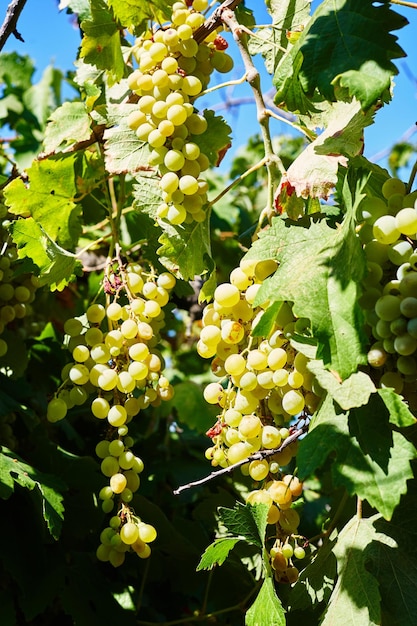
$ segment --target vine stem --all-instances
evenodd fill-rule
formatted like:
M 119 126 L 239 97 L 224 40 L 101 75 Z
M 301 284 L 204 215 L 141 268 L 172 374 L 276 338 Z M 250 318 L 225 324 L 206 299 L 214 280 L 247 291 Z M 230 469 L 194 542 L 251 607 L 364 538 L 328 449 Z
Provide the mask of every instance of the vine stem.
M 392 4 L 395 4 L 403 6 L 410 8 L 417 9 L 417 3 L 404 0 L 390 0 Z
M 8 38 L 12 34 L 19 40 L 23 42 L 23 38 L 17 30 L 17 22 L 22 11 L 26 3 L 26 0 L 12 0 L 9 5 L 7 9 L 5 18 L 3 23 L 0 29 L 0 51 L 2 50 Z
M 272 214 L 274 204 L 275 182 L 280 179 L 285 172 L 284 166 L 281 160 L 274 152 L 269 127 L 270 116 L 265 104 L 261 89 L 260 75 L 253 63 L 248 47 L 246 29 L 239 24 L 233 11 L 229 9 L 224 9 L 221 15 L 221 18 L 231 31 L 238 47 L 246 72 L 246 80 L 252 89 L 257 112 L 257 119 L 260 125 L 264 148 L 268 178 L 268 195 L 267 204 L 262 213 L 262 218 L 266 215 Z
M 250 168 L 243 173 L 234 180 L 216 196 L 213 200 L 209 202 L 209 206 L 211 207 L 247 176 L 255 171 L 259 169 L 267 163 L 267 158 L 265 157 L 255 165 Z
M 221 475 L 227 474 L 232 472 L 243 465 L 254 460 L 262 460 L 278 453 L 285 449 L 289 445 L 298 439 L 303 434 L 307 432 L 309 424 L 305 423 L 286 438 L 279 448 L 273 449 L 268 449 L 259 451 L 240 461 L 224 468 L 215 471 L 206 476 L 201 479 L 182 485 L 172 492 L 174 495 L 178 495 L 187 489 L 201 485 L 214 479 Z
M 413 183 L 417 173 L 417 162 L 415 162 L 411 172 L 407 186 L 407 193 L 410 193 L 412 188 Z

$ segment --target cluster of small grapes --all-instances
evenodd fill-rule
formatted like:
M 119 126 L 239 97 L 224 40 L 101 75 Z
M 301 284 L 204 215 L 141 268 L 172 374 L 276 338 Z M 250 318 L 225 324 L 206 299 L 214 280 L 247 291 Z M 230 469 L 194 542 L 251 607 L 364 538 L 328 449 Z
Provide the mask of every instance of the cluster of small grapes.
M 69 408 L 84 404 L 92 394 L 91 411 L 96 418 L 108 421 L 107 438 L 97 443 L 96 454 L 101 460 L 101 471 L 110 481 L 100 492 L 103 511 L 109 513 L 113 510 L 116 497 L 122 508 L 120 531 L 113 529 L 118 536 L 123 529 L 122 541 L 118 546 L 102 541 L 106 548 L 100 548 L 100 559 L 104 559 L 104 553 L 113 564 L 120 564 L 124 558 L 125 546 L 136 545 L 137 551 L 142 556 L 150 554 L 148 548 L 140 549 L 144 541 L 141 534 L 131 542 L 123 538 L 127 532 L 123 519 L 135 519 L 128 506 L 139 486 L 143 463 L 130 449 L 134 442 L 129 435 L 128 423 L 142 410 L 173 398 L 173 388 L 163 373 L 163 359 L 156 347 L 159 342 L 159 331 L 164 326 L 164 310 L 176 281 L 174 276 L 166 271 L 157 277 L 152 273 L 145 273 L 141 265 L 137 263 L 129 263 L 124 269 L 119 268 L 119 274 L 112 274 L 106 283 L 106 291 L 114 294 L 113 300 L 105 307 L 100 304 L 92 304 L 86 311 L 85 319 L 73 318 L 66 321 L 64 327 L 67 337 L 67 348 L 72 352 L 73 362 L 66 365 L 62 373 L 63 384 L 48 405 L 47 414 L 48 421 L 55 422 L 64 418 Z M 106 318 L 108 330 L 103 331 L 100 327 Z M 116 556 L 110 551 L 111 546 L 116 550 Z
M 0 255 L 0 336 L 7 327 L 14 328 L 21 325 L 20 320 L 27 319 L 33 315 L 33 310 L 31 305 L 35 298 L 35 293 L 39 285 L 39 279 L 34 275 L 25 273 L 20 275 L 16 273 L 17 252 L 16 247 L 7 241 L 7 233 L 1 228 Z M 6 356 L 8 345 L 4 338 L 0 337 L 0 357 Z M 6 217 L 7 211 L 4 206 L 0 205 L 0 217 Z M 34 332 L 38 327 L 34 325 Z
M 274 542 L 269 552 L 272 567 L 274 571 L 274 576 L 277 582 L 292 583 L 298 579 L 298 570 L 294 564 L 293 559 L 301 560 L 305 558 L 306 554 L 304 547 L 297 544 L 300 539 L 305 543 L 305 539 L 297 534 L 300 518 L 297 510 L 291 507 L 293 502 L 302 494 L 303 484 L 297 477 L 291 474 L 285 474 L 278 480 L 274 479 L 266 482 L 263 488 L 255 490 L 249 493 L 246 499 L 250 504 L 262 503 L 269 505 L 267 523 L 275 526 L 276 531 L 274 536 L 269 538 Z
M 297 415 L 314 412 L 318 402 L 313 378 L 307 367 L 309 359 L 291 347 L 289 340 L 292 334 L 305 328 L 306 320 L 296 320 L 289 305 L 284 303 L 279 311 L 274 327 L 267 338 L 253 336 L 252 332 L 259 322 L 264 312 L 263 306 L 253 306 L 255 298 L 263 280 L 276 269 L 276 263 L 271 261 L 252 262 L 243 260 L 230 274 L 230 282 L 219 285 L 214 292 L 214 302 L 205 307 L 197 350 L 201 357 L 212 358 L 212 371 L 221 381 L 208 384 L 204 391 L 205 400 L 211 404 L 219 404 L 221 408 L 217 423 L 209 432 L 213 444 L 206 452 L 206 457 L 216 466 L 226 467 L 239 462 L 259 451 L 278 449 L 290 431 L 284 426 Z M 266 459 L 251 461 L 247 471 L 253 480 L 262 481 L 288 463 L 296 447 L 296 443 L 292 443 L 280 452 Z
M 149 165 L 156 167 L 161 177 L 159 181 L 163 202 L 157 210 L 157 216 L 175 225 L 195 221 L 204 221 L 208 186 L 206 181 L 200 177 L 200 173 L 208 169 L 210 163 L 208 157 L 201 151 L 196 137 L 207 132 L 207 120 L 194 108 L 194 101 L 207 86 L 212 71 L 229 72 L 233 65 L 233 59 L 224 51 L 227 45 L 224 39 L 218 36 L 217 30 L 212 33 L 200 44 L 193 38 L 194 32 L 206 21 L 202 13 L 208 6 L 207 0 L 194 0 L 190 7 L 184 2 L 174 2 L 172 9 L 172 25 L 148 32 L 139 38 L 132 49 L 140 68 L 132 72 L 128 79 L 129 86 L 139 98 L 136 110 L 129 115 L 128 124 L 140 140 L 147 142 L 150 147 Z
M 16 419 L 15 413 L 11 412 L 0 416 L 0 446 L 3 445 L 12 450 L 16 450 L 18 446 L 18 441 L 14 433 L 12 424 L 13 425 Z
M 401 393 L 417 409 L 417 394 L 415 388 L 417 377 L 417 206 L 416 193 L 406 195 L 406 187 L 400 179 L 390 178 L 383 184 L 382 191 L 385 200 L 375 197 L 367 197 L 362 203 L 360 208 L 364 222 L 359 232 L 367 262 L 367 274 L 363 282 L 363 292 L 360 303 L 365 312 L 366 321 L 375 340 L 368 354 L 369 363 L 377 374 L 378 384 L 383 387 L 393 387 L 397 393 Z
M 110 562 L 114 567 L 118 567 L 124 562 L 126 552 L 132 550 L 142 559 L 150 557 L 151 551 L 149 544 L 156 540 L 157 534 L 156 529 L 150 524 L 144 523 L 140 518 L 133 514 L 132 510 L 123 503 L 118 514 L 111 517 L 109 521 L 109 526 L 102 531 L 100 537 L 100 544 L 96 551 L 96 555 L 99 560 L 103 562 Z

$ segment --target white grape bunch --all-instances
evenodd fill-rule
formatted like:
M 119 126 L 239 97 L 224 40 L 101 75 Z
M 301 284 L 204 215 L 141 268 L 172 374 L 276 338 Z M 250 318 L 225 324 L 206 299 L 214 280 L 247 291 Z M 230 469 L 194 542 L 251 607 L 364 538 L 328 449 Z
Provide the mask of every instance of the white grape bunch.
M 159 184 L 163 201 L 157 209 L 157 218 L 178 226 L 185 222 L 203 222 L 207 214 L 204 209 L 207 202 L 208 183 L 200 176 L 210 165 L 209 159 L 200 149 L 197 138 L 207 131 L 207 120 L 194 106 L 195 99 L 206 89 L 213 69 L 226 73 L 233 68 L 233 60 L 225 51 L 227 44 L 215 31 L 199 44 L 193 36 L 205 21 L 203 13 L 208 7 L 208 0 L 194 0 L 190 6 L 183 2 L 174 2 L 172 9 L 171 24 L 164 26 L 158 25 L 137 39 L 133 49 L 133 56 L 140 67 L 132 72 L 128 78 L 129 87 L 138 98 L 137 107 L 128 117 L 128 124 L 140 140 L 147 143 L 150 148 L 149 165 L 155 168 L 159 175 Z
M 104 281 L 104 289 L 107 295 L 107 305 L 95 303 L 88 307 L 84 317 L 68 319 L 64 325 L 67 340 L 66 346 L 74 359 L 64 367 L 62 374 L 63 383 L 48 404 L 47 417 L 49 421 L 56 422 L 64 418 L 70 408 L 89 402 L 92 416 L 106 422 L 106 437 L 96 445 L 96 454 L 100 461 L 101 471 L 108 481 L 98 494 L 104 513 L 111 513 L 117 503 L 117 510 L 108 529 L 103 531 L 97 555 L 100 560 L 106 560 L 116 567 L 123 562 L 126 551 L 132 548 L 142 559 L 150 555 L 148 544 L 154 540 L 155 529 L 143 523 L 130 509 L 129 505 L 140 484 L 140 475 L 143 470 L 143 461 L 131 451 L 133 440 L 129 434 L 129 423 L 143 410 L 173 397 L 173 387 L 163 374 L 164 362 L 158 347 L 160 330 L 164 325 L 164 308 L 168 303 L 177 279 L 167 271 L 158 275 L 150 268 L 146 269 L 142 264 L 132 262 L 124 266 L 112 263 Z M 132 524 L 138 528 L 138 534 L 132 530 Z
M 289 434 L 288 424 L 297 416 L 311 414 L 317 406 L 318 400 L 313 377 L 307 366 L 310 359 L 291 348 L 290 337 L 294 331 L 294 326 L 304 324 L 306 320 L 295 320 L 289 304 L 283 303 L 277 317 L 274 327 L 267 337 L 255 337 L 252 332 L 264 313 L 264 307 L 252 305 L 263 280 L 276 269 L 276 263 L 272 261 L 244 261 L 230 273 L 230 282 L 219 284 L 214 293 L 214 302 L 205 307 L 197 350 L 203 358 L 212 358 L 212 371 L 219 381 L 208 384 L 203 392 L 206 402 L 221 406 L 216 425 L 208 432 L 213 444 L 206 452 L 206 456 L 214 466 L 226 467 L 238 463 L 259 451 L 278 449 Z M 295 451 L 296 441 L 273 456 L 248 464 L 247 470 L 252 479 L 259 482 L 267 481 L 289 462 Z
M 368 353 L 368 361 L 378 386 L 392 388 L 398 393 L 403 395 L 413 410 L 417 409 L 417 394 L 416 390 L 417 374 L 417 204 L 416 193 L 407 194 L 405 185 L 400 179 L 391 178 L 386 180 L 382 188 L 383 198 L 367 196 L 360 205 L 362 224 L 358 234 L 362 241 L 367 265 L 367 272 L 363 282 L 363 291 L 360 301 L 367 322 L 372 343 Z

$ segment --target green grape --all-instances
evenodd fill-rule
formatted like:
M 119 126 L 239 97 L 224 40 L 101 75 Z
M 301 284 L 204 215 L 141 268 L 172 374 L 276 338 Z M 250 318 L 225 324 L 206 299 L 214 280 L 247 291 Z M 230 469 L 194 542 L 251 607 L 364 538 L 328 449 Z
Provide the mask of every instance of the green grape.
M 384 197 L 388 199 L 391 196 L 398 193 L 404 196 L 406 192 L 406 188 L 404 183 L 400 180 L 396 178 L 388 178 L 384 183 L 382 187 L 382 193 Z
M 400 236 L 400 232 L 397 228 L 396 218 L 390 215 L 385 215 L 375 220 L 373 227 L 373 234 L 375 238 L 378 242 L 386 245 L 391 244 L 397 241 Z
M 141 522 L 138 526 L 140 540 L 146 543 L 151 543 L 156 540 L 157 534 L 156 529 L 152 525 Z
M 412 208 L 404 208 L 397 213 L 395 217 L 396 227 L 401 234 L 410 235 L 415 235 L 417 232 L 417 212 Z
M 54 397 L 48 404 L 47 411 L 47 419 L 51 422 L 55 422 L 59 421 L 65 417 L 67 413 L 67 405 L 62 399 Z M 4 340 L 0 340 L 0 342 Z

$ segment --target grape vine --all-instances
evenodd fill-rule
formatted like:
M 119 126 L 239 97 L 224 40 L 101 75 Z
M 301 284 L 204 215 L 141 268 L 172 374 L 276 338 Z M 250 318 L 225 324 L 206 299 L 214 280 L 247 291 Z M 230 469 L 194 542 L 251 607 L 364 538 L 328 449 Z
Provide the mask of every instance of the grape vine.
M 0 54 L 0 116 L 5 137 L 0 144 L 0 505 L 5 507 L 0 523 L 5 541 L 1 563 L 0 612 L 2 624 L 93 624 L 119 620 L 127 626 L 196 623 L 290 626 L 294 623 L 413 626 L 416 604 L 414 562 L 415 477 L 417 405 L 417 207 L 415 147 L 401 143 L 392 154 L 393 172 L 368 160 L 367 128 L 395 95 L 396 60 L 405 54 L 395 34 L 407 24 L 402 15 L 383 2 L 285 0 L 278 2 L 183 0 L 170 1 L 66 0 L 60 3 L 82 35 L 73 75 L 65 77 L 51 67 L 36 85 L 31 59 L 13 52 Z M 239 150 L 241 120 L 256 134 Z M 68 81 L 76 94 L 72 100 L 60 101 L 60 89 Z M 248 99 L 231 96 L 234 89 L 251 94 Z M 15 552 L 25 536 L 25 552 Z

